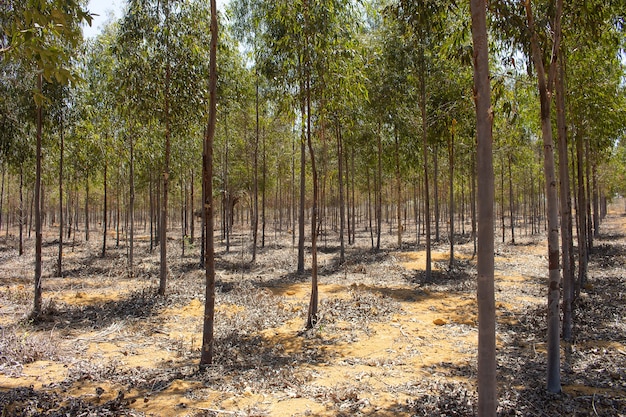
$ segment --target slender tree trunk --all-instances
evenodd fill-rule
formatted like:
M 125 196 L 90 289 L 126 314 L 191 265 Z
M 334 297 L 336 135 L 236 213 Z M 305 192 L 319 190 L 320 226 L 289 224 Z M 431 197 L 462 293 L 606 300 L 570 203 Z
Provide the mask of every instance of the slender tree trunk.
M 511 243 L 515 245 L 515 207 L 513 187 L 512 170 L 512 159 L 509 154 L 508 161 L 508 169 L 509 191 L 509 211 L 510 219 L 511 239 Z
M 344 159 L 342 134 L 340 122 L 337 119 L 336 124 L 337 156 L 338 166 L 338 176 L 339 198 L 339 210 L 340 222 L 339 229 L 340 251 L 340 262 L 342 265 L 345 261 L 345 241 L 344 237 L 345 221 L 345 205 L 344 182 L 344 170 L 343 163 Z M 348 226 L 348 237 L 350 232 Z
M 42 151 L 42 129 L 43 121 L 42 108 L 41 104 L 37 104 L 36 121 L 37 126 L 36 141 L 36 171 L 34 197 L 35 236 L 35 264 L 34 287 L 34 306 L 32 315 L 36 318 L 40 316 L 42 311 L 42 288 L 41 284 L 42 270 L 42 248 L 41 197 Z M 37 91 L 42 92 L 43 74 L 39 73 L 37 79 Z
M 377 157 L 378 155 L 377 163 L 376 192 L 377 201 L 376 204 L 377 230 L 376 249 L 378 251 L 380 250 L 382 227 L 382 136 L 380 121 L 379 123 L 377 135 Z
M 103 222 L 102 220 L 103 227 L 103 239 L 101 255 L 103 259 L 106 255 L 106 250 L 108 221 L 107 216 L 108 204 L 107 206 L 108 197 L 107 178 L 107 174 L 108 162 L 105 154 L 103 177 Z
M 426 247 L 426 262 L 425 279 L 427 282 L 431 280 L 432 276 L 431 232 L 430 200 L 429 189 L 428 160 L 428 129 L 426 104 L 426 99 L 425 60 L 423 47 L 420 47 L 419 55 L 420 75 L 420 103 L 422 122 L 422 146 L 423 160 L 424 182 L 424 216 Z
M 479 210 L 477 278 L 478 326 L 478 417 L 495 417 L 497 406 L 496 370 L 496 346 L 494 276 L 494 238 L 493 223 L 494 187 L 492 137 L 493 114 L 491 106 L 490 93 L 488 46 L 486 22 L 486 3 L 481 0 L 471 0 L 470 5 L 472 20 L 472 25 L 474 72 L 474 99 L 476 107 L 477 129 L 478 192 Z
M 204 187 L 204 208 L 206 247 L 205 278 L 206 283 L 204 319 L 203 326 L 203 338 L 200 363 L 201 369 L 213 363 L 214 337 L 215 289 L 215 271 L 213 227 L 214 229 L 213 204 L 212 194 L 213 190 L 212 184 L 213 174 L 213 141 L 215 133 L 216 119 L 217 81 L 217 68 L 216 64 L 218 32 L 216 0 L 210 0 L 211 17 L 210 24 L 211 33 L 210 48 L 209 88 L 210 102 L 208 124 L 204 141 L 203 181 Z
M 557 0 L 557 8 L 555 18 L 554 42 L 550 69 L 547 79 L 544 70 L 542 55 L 535 31 L 530 1 L 525 2 L 528 26 L 531 33 L 531 43 L 533 55 L 533 59 L 537 73 L 539 95 L 540 95 L 542 135 L 543 136 L 545 188 L 547 204 L 548 244 L 549 277 L 548 294 L 548 314 L 547 347 L 548 352 L 547 369 L 547 388 L 549 392 L 561 392 L 560 371 L 560 330 L 559 301 L 560 297 L 559 240 L 558 203 L 555 169 L 551 120 L 550 103 L 556 71 L 560 39 L 560 28 L 562 5 L 562 0 Z
M 310 75 L 307 68 L 306 92 L 307 137 L 311 166 L 313 185 L 313 197 L 311 217 L 311 243 L 312 265 L 311 273 L 312 279 L 311 295 L 308 310 L 306 328 L 311 329 L 316 324 L 318 319 L 317 315 L 318 309 L 318 276 L 317 253 L 317 240 L 318 230 L 317 226 L 318 206 L 318 177 L 314 150 L 312 142 L 311 127 L 311 98 Z
M 439 191 L 438 182 L 439 184 L 438 158 L 439 148 L 437 144 L 434 145 L 433 160 L 433 166 L 434 170 L 433 181 L 433 185 L 435 220 L 435 242 L 440 242 L 440 218 L 439 195 Z
M 2 162 L 2 177 L 0 189 L 0 229 L 1 231 L 3 225 L 3 221 L 5 221 L 8 225 L 8 221 L 3 217 L 3 206 L 5 190 L 5 183 L 6 167 L 6 163 Z
M 259 116 L 259 95 L 258 74 L 256 74 L 255 110 L 255 116 L 256 120 L 255 127 L 254 152 L 253 159 L 253 216 L 252 220 L 253 224 L 253 231 L 252 260 L 253 264 L 256 260 L 257 247 L 258 239 L 258 227 L 259 217 L 258 190 L 259 186 L 258 182 L 258 157 L 260 133 Z
M 597 163 L 594 162 L 592 168 L 592 190 L 593 212 L 593 236 L 598 237 L 600 233 L 600 214 L 599 193 L 597 175 Z
M 473 243 L 473 250 L 472 259 L 477 255 L 477 220 L 476 193 L 477 195 L 476 186 L 476 182 L 477 173 L 475 161 L 476 159 L 474 155 L 472 155 L 471 166 L 471 191 L 470 195 L 471 215 L 471 235 Z
M 194 201 L 195 196 L 194 193 L 194 171 L 192 168 L 190 171 L 191 180 L 190 187 L 190 213 L 191 217 L 190 222 L 190 236 L 191 242 L 195 242 L 195 224 Z
M 585 158 L 586 162 L 585 166 L 586 198 L 587 205 L 586 209 L 587 215 L 587 231 L 588 247 L 589 251 L 593 250 L 594 244 L 594 220 L 592 212 L 592 198 L 593 193 L 592 186 L 592 167 L 594 163 L 591 158 L 590 145 L 589 138 L 585 138 Z
M 23 167 L 24 166 L 20 165 L 20 171 L 19 176 L 20 178 L 19 187 L 19 239 L 18 256 L 22 256 L 24 252 L 23 243 L 24 216 L 23 195 Z
M 449 269 L 453 270 L 455 261 L 454 256 L 454 212 L 455 214 L 454 205 L 454 162 L 454 138 L 456 126 L 456 120 L 453 120 L 453 124 L 449 141 L 449 165 L 450 169 L 449 178 L 449 236 L 450 245 L 449 264 Z
M 587 208 L 584 174 L 583 139 L 579 131 L 576 135 L 577 171 L 578 204 L 577 207 L 578 229 L 578 256 L 579 260 L 578 279 L 575 285 L 575 298 L 579 297 L 581 288 L 586 284 L 588 260 L 588 253 L 589 249 L 588 244 L 587 233 L 588 229 L 587 224 L 588 220 L 586 212 L 586 206 Z
M 304 96 L 302 93 L 301 104 L 301 113 L 302 117 L 301 126 L 300 161 L 300 190 L 299 201 L 298 228 L 298 261 L 297 270 L 299 274 L 304 273 L 304 257 L 305 225 L 305 201 L 306 179 L 306 174 L 305 170 L 306 166 L 306 122 L 304 119 L 306 108 L 306 101 Z M 304 89 L 301 84 L 301 93 Z
M 563 302 L 562 306 L 563 322 L 563 340 L 572 342 L 572 310 L 574 279 L 574 261 L 572 231 L 572 214 L 569 170 L 568 149 L 565 96 L 565 83 L 564 54 L 560 54 L 558 73 L 555 80 L 557 121 L 559 164 L 560 201 L 561 219 L 561 242 L 563 273 Z
M 265 129 L 261 132 L 262 146 L 263 150 L 262 155 L 263 155 L 262 166 L 262 177 L 261 200 L 261 247 L 264 248 L 265 247 L 266 227 L 266 193 L 267 171 L 266 139 L 265 134 Z
M 62 277 L 63 275 L 62 261 L 63 253 L 64 222 L 63 205 L 63 174 L 64 152 L 64 136 L 63 115 L 60 118 L 60 143 L 59 166 L 59 230 L 59 242 L 58 247 L 57 268 L 56 272 L 58 277 Z
M 90 173 L 86 172 L 85 183 L 85 241 L 89 241 L 89 174 Z
M 158 295 L 165 295 L 166 290 L 168 273 L 167 254 L 167 215 L 168 209 L 170 164 L 171 144 L 170 105 L 170 85 L 171 69 L 169 57 L 169 35 L 166 35 L 166 63 L 165 86 L 164 104 L 165 116 L 165 148 L 164 169 L 162 181 L 163 185 L 161 207 L 161 214 L 159 235 L 160 237 L 160 257 L 159 284 Z M 169 1 L 164 1 L 165 24 L 169 34 Z
M 128 214 L 129 220 L 129 236 L 128 259 L 128 273 L 129 277 L 134 277 L 134 207 L 135 195 L 134 172 L 134 142 L 133 138 L 134 130 L 131 126 L 131 131 L 129 137 L 130 146 L 129 147 L 130 152 L 129 165 L 130 170 L 129 177 L 130 186 Z
M 397 244 L 399 249 L 402 250 L 402 241 L 403 227 L 401 215 L 402 211 L 402 202 L 401 181 L 400 158 L 399 139 L 397 129 L 394 125 L 395 141 L 395 148 L 396 182 L 396 188 L 397 204 L 396 208 L 397 226 Z

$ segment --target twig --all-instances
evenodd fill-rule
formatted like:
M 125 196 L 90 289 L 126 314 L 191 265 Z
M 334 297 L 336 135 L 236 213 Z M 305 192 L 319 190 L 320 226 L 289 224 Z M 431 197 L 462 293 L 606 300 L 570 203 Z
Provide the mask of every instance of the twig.
M 202 411 L 206 411 L 220 414 L 237 415 L 244 415 L 237 411 L 232 411 L 216 409 L 207 408 L 197 407 L 193 407 L 196 409 Z
M 596 416 L 600 416 L 599 415 L 596 408 L 595 403 L 595 396 L 596 396 L 594 392 L 592 400 L 592 405 L 594 412 Z

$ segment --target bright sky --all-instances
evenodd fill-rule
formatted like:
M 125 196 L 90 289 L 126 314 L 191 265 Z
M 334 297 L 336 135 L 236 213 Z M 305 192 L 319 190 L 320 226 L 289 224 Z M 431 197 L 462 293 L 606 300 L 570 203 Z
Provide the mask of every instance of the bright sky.
M 91 27 L 86 24 L 83 28 L 84 37 L 88 38 L 94 37 L 99 34 L 111 15 L 116 18 L 120 18 L 127 1 L 128 0 L 89 0 L 88 10 L 93 14 L 97 14 L 100 16 L 94 16 Z M 222 9 L 223 5 L 228 0 L 217 0 L 217 8 Z

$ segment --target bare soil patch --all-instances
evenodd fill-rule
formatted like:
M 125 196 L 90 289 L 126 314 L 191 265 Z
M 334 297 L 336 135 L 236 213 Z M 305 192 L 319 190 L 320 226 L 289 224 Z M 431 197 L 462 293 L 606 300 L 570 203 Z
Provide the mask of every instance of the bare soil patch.
M 476 358 L 477 342 L 474 262 L 471 243 L 459 244 L 454 269 L 448 269 L 447 243 L 435 244 L 433 280 L 424 281 L 423 248 L 371 252 L 366 236 L 347 249 L 347 262 L 339 266 L 337 248 L 322 248 L 320 255 L 320 319 L 315 329 L 303 331 L 310 288 L 310 274 L 296 275 L 296 254 L 289 236 L 260 250 L 257 263 L 251 266 L 240 244 L 248 244 L 246 236 L 234 238 L 230 253 L 218 252 L 215 366 L 201 372 L 198 368 L 203 312 L 204 276 L 198 265 L 198 247 L 187 248 L 184 258 L 174 239 L 169 248 L 170 277 L 167 297 L 157 297 L 158 252 L 149 253 L 146 241 L 137 242 L 135 277 L 126 276 L 126 248 L 112 246 L 104 260 L 98 257 L 100 242 L 93 240 L 66 249 L 64 278 L 53 277 L 57 249 L 51 236 L 44 250 L 44 295 L 47 317 L 37 324 L 26 320 L 31 306 L 33 255 L 30 245 L 24 257 L 17 257 L 15 238 L 0 240 L 0 407 L 4 415 L 27 416 L 359 416 L 473 416 L 476 412 Z M 516 245 L 497 244 L 496 275 L 498 331 L 499 411 L 500 416 L 626 416 L 626 216 L 612 212 L 604 222 L 591 257 L 589 283 L 578 303 L 574 343 L 563 347 L 563 393 L 551 396 L 545 392 L 545 360 L 547 253 L 542 237 L 521 236 Z M 390 248 L 396 236 L 388 235 L 385 242 Z

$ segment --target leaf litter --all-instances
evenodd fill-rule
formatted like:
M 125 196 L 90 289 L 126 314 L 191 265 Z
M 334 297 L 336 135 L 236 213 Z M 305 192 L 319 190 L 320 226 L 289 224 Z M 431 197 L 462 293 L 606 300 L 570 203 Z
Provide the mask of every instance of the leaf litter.
M 158 255 L 139 245 L 136 278 L 125 276 L 124 249 L 111 249 L 105 260 L 98 259 L 95 241 L 75 246 L 76 255 L 65 259 L 66 277 L 44 276 L 45 320 L 29 322 L 30 285 L 23 258 L 4 255 L 0 266 L 0 283 L 6 290 L 0 294 L 0 407 L 6 415 L 27 416 L 304 416 L 309 415 L 332 416 L 473 416 L 477 413 L 475 272 L 470 242 L 456 247 L 460 257 L 449 271 L 445 245 L 435 247 L 433 278 L 427 282 L 418 265 L 422 251 L 409 250 L 370 252 L 365 237 L 361 246 L 349 247 L 345 264 L 336 264 L 336 249 L 320 250 L 320 314 L 315 328 L 303 330 L 310 288 L 309 274 L 295 275 L 295 253 L 288 243 L 263 249 L 254 266 L 241 257 L 241 249 L 218 253 L 216 335 L 214 365 L 203 371 L 198 370 L 202 327 L 204 279 L 196 260 L 172 245 L 167 297 L 156 296 Z M 591 256 L 589 284 L 578 301 L 574 343 L 562 346 L 562 394 L 550 394 L 545 391 L 545 250 L 539 237 L 522 237 L 517 245 L 496 244 L 496 292 L 497 290 L 499 416 L 626 416 L 626 271 L 626 218 L 613 213 L 604 223 Z M 45 247 L 45 264 L 53 265 L 55 247 Z M 8 253 L 15 242 L 7 241 Z

